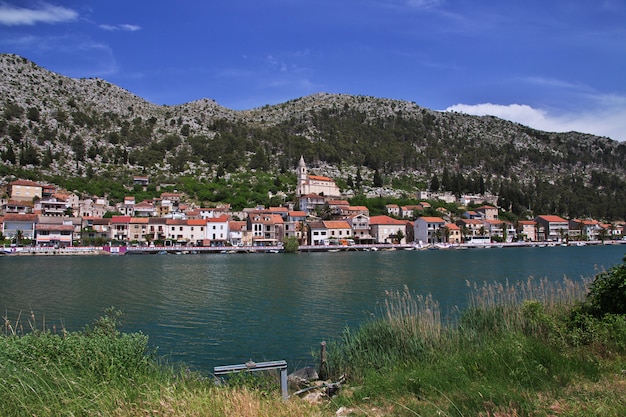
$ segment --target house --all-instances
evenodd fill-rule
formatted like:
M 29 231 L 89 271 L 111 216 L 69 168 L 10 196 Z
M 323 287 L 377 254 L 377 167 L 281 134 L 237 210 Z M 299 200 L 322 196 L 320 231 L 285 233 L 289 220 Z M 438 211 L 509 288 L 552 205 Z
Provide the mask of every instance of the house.
M 150 201 L 145 200 L 141 202 L 134 205 L 133 212 L 133 217 L 152 217 L 156 216 L 157 212 L 155 205 Z
M 351 228 L 353 237 L 356 242 L 362 244 L 370 244 L 374 242 L 374 238 L 372 237 L 371 232 L 370 220 L 369 216 L 361 213 L 351 216 L 345 218 Z
M 228 215 L 221 215 L 223 216 L 209 218 L 204 220 L 206 224 L 206 232 L 204 236 L 204 239 L 208 240 L 212 246 L 222 246 L 226 244 L 229 240 L 229 230 L 230 224 Z
M 304 195 L 311 194 L 315 194 L 322 195 L 326 197 L 340 197 L 341 193 L 334 181 L 328 177 L 308 174 L 308 170 L 305 162 L 303 156 L 301 156 L 297 168 L 297 180 L 296 195 L 298 198 Z M 301 210 L 304 207 L 300 206 Z
M 252 246 L 252 237 L 250 233 L 247 233 L 247 221 L 228 221 L 228 242 L 233 246 Z M 210 241 L 206 244 L 210 245 Z
M 55 197 L 51 197 L 49 198 L 40 200 L 36 202 L 34 207 L 36 212 L 43 216 L 60 217 L 65 216 L 68 209 L 69 205 L 66 200 L 61 200 Z
M 445 240 L 445 229 L 446 221 L 439 217 L 418 217 L 414 223 L 414 234 L 416 242 L 425 243 L 439 243 Z
M 563 241 L 567 238 L 569 231 L 569 222 L 561 217 L 554 215 L 540 215 L 535 218 L 535 222 L 537 222 L 540 228 L 543 229 L 543 240 L 550 241 Z
M 453 223 L 446 223 L 444 228 L 448 229 L 446 233 L 448 237 L 447 239 L 447 243 L 455 244 L 459 244 L 462 243 L 463 239 L 462 240 L 461 232 L 459 226 Z
M 131 216 L 112 216 L 110 223 L 110 232 L 109 239 L 116 241 L 125 242 L 129 241 L 129 236 Z
M 481 215 L 484 219 L 489 220 L 498 220 L 498 210 L 496 207 L 488 205 L 484 205 L 482 206 L 477 208 L 475 211 Z
M 176 244 L 182 244 L 186 245 L 190 244 L 195 245 L 203 243 L 207 237 L 207 225 L 209 220 L 197 219 L 168 219 L 166 220 L 167 234 L 167 239 Z M 227 230 L 223 230 L 215 234 L 219 237 L 215 239 L 220 241 L 223 246 L 225 244 L 227 236 Z M 227 219 L 224 219 L 226 224 L 227 227 Z
M 527 241 L 537 241 L 537 222 L 530 220 L 519 220 L 517 230 L 518 235 L 522 240 Z
M 155 241 L 162 242 L 166 241 L 167 235 L 167 218 L 162 218 L 156 217 L 154 218 L 148 218 L 148 229 L 147 233 L 145 237 L 147 242 L 151 243 Z
M 504 233 L 505 227 L 504 222 L 496 220 L 484 219 L 482 222 L 484 226 L 484 230 L 491 240 L 498 241 L 504 241 Z
M 299 206 L 300 210 L 304 211 L 308 214 L 315 212 L 317 208 L 321 208 L 325 205 L 326 201 L 324 197 L 314 193 L 310 193 L 308 194 L 299 196 L 298 198 Z
M 38 223 L 35 225 L 36 237 L 35 241 L 37 246 L 49 246 L 62 248 L 72 246 L 74 229 L 74 225 L 71 220 L 69 221 L 59 221 L 52 223 Z
M 584 220 L 574 219 L 569 221 L 568 228 L 569 226 L 569 237 L 575 240 L 597 240 L 599 235 L 602 228 L 599 222 L 595 220 Z
M 370 217 L 370 232 L 376 243 L 406 243 L 406 221 L 394 219 L 385 215 L 381 215 Z
M 149 183 L 149 177 L 145 176 L 134 176 L 133 179 L 133 185 L 139 185 L 144 187 L 148 185 Z
M 456 222 L 457 226 L 459 226 L 464 242 L 467 242 L 477 240 L 478 237 L 482 242 L 487 234 L 483 221 L 479 219 L 461 219 Z
M 286 220 L 284 222 L 284 237 L 295 237 L 300 244 L 305 244 L 306 238 L 306 213 L 303 211 L 296 211 L 292 210 L 288 211 Z
M 34 205 L 31 201 L 8 200 L 2 206 L 2 214 L 6 214 L 10 213 L 15 214 L 32 214 L 34 210 Z
M 344 216 L 355 216 L 361 214 L 366 216 L 369 217 L 369 209 L 365 206 L 349 206 L 343 209 L 341 214 Z
M 105 242 L 109 240 L 111 235 L 110 230 L 110 218 L 93 217 L 87 216 L 82 218 L 82 239 L 84 244 L 88 240 L 92 243 L 101 242 Z
M 400 207 L 396 204 L 387 204 L 385 207 L 386 213 L 391 216 L 400 217 L 401 211 L 400 212 Z
M 20 201 L 31 201 L 31 202 L 35 199 L 41 199 L 43 196 L 43 186 L 37 182 L 26 180 L 17 180 L 9 183 L 9 191 L 10 199 Z
M 123 202 L 116 205 L 116 208 L 119 213 L 124 216 L 133 216 L 134 214 L 135 198 L 134 196 L 125 196 L 124 200 Z
M 146 217 L 132 217 L 129 224 L 129 234 L 128 234 L 130 242 L 143 243 L 148 242 L 149 228 L 149 219 Z
M 2 227 L 2 235 L 10 239 L 16 239 L 21 235 L 20 239 L 33 240 L 35 239 L 35 228 L 38 218 L 36 214 L 18 214 L 10 213 L 5 215 Z
M 344 220 L 332 220 L 326 221 L 311 222 L 309 225 L 309 241 L 311 245 L 320 245 L 341 244 L 341 240 L 346 240 L 352 238 L 352 230 L 349 223 Z
M 250 212 L 248 216 L 247 221 L 248 230 L 252 231 L 252 235 L 253 245 L 258 246 L 271 246 L 281 243 L 284 235 L 284 221 L 281 215 L 274 214 Z

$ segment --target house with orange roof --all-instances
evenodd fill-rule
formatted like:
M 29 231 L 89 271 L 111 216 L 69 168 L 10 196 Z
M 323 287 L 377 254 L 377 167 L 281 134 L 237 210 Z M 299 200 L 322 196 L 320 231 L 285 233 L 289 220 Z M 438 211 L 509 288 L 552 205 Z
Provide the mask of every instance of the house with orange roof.
M 229 240 L 229 231 L 230 219 L 228 215 L 223 214 L 222 216 L 209 218 L 204 220 L 206 223 L 206 231 L 204 239 L 210 241 L 210 245 L 217 246 L 225 245 Z
M 464 241 L 474 240 L 474 238 L 484 238 L 487 234 L 482 219 L 459 219 L 456 223 L 459 227 L 461 231 Z
M 37 246 L 45 246 L 58 247 L 62 248 L 72 246 L 73 238 L 74 226 L 71 221 L 69 222 L 45 223 L 38 223 L 35 225 L 36 237 L 35 242 Z
M 385 207 L 386 213 L 391 216 L 393 216 L 400 217 L 401 213 L 400 208 L 397 204 L 386 204 Z
M 569 222 L 559 216 L 553 215 L 540 215 L 535 218 L 535 221 L 543 231 L 543 236 L 539 237 L 547 241 L 564 241 L 568 237 L 569 231 Z
M 363 244 L 369 244 L 374 243 L 374 238 L 371 234 L 370 220 L 369 216 L 361 213 L 355 215 L 344 218 L 349 224 L 351 228 L 353 237 L 356 242 Z
M 446 223 L 444 219 L 437 217 L 424 216 L 416 219 L 414 223 L 414 234 L 416 242 L 425 243 L 442 243 L 445 239 L 445 230 L 444 230 Z
M 537 241 L 537 223 L 532 220 L 519 220 L 517 230 L 518 236 L 525 241 Z
M 344 216 L 355 216 L 361 214 L 369 217 L 369 209 L 365 206 L 349 206 L 343 209 L 341 214 Z
M 308 214 L 314 213 L 317 208 L 321 208 L 325 205 L 326 201 L 324 197 L 314 193 L 310 193 L 305 195 L 300 195 L 298 198 L 299 208 L 304 211 Z
M 232 221 L 228 221 L 228 241 L 231 245 L 236 246 L 252 246 L 252 234 L 247 232 L 247 221 L 234 221 L 230 220 Z M 210 246 L 210 241 L 206 244 Z
M 36 182 L 28 180 L 16 180 L 9 183 L 9 191 L 10 199 L 20 201 L 32 201 L 36 198 L 41 199 L 43 195 L 43 186 Z
M 300 210 L 296 211 L 292 210 L 288 212 L 287 217 L 284 221 L 284 237 L 293 237 L 297 239 L 300 244 L 306 244 L 306 239 L 307 235 L 306 230 L 306 212 Z
M 496 207 L 489 205 L 484 205 L 475 209 L 476 212 L 480 214 L 485 220 L 498 220 L 498 210 Z
M 116 241 L 125 242 L 129 241 L 129 235 L 131 216 L 112 216 L 110 222 L 110 233 L 109 238 Z
M 574 219 L 569 221 L 569 236 L 575 240 L 596 240 L 598 237 L 602 228 L 601 224 L 595 220 L 588 220 Z
M 86 238 L 95 243 L 96 240 L 101 241 L 106 241 L 110 240 L 111 233 L 110 232 L 110 225 L 111 219 L 107 218 L 98 217 L 84 216 L 82 219 L 82 234 L 83 238 Z
M 149 235 L 149 217 L 132 217 L 129 223 L 129 231 L 128 235 L 129 237 L 129 241 L 135 243 L 146 243 L 149 238 L 146 237 Z
M 134 205 L 133 214 L 134 217 L 152 217 L 156 216 L 157 212 L 155 205 L 151 201 L 145 200 L 141 202 Z
M 309 222 L 308 229 L 309 234 L 308 239 L 311 245 L 321 245 L 340 244 L 340 240 L 346 240 L 352 238 L 352 230 L 349 223 L 344 220 L 329 220 L 325 221 Z
M 10 213 L 15 214 L 33 214 L 34 210 L 34 205 L 32 201 L 7 200 L 2 206 L 1 210 L 1 214 L 6 214 Z
M 253 212 L 249 212 L 247 220 L 248 230 L 252 231 L 252 235 L 253 245 L 258 246 L 271 246 L 281 243 L 284 235 L 284 221 L 281 215 L 275 214 Z
M 406 243 L 406 221 L 395 219 L 385 215 L 381 215 L 375 216 L 369 218 L 370 226 L 370 233 L 376 243 Z M 402 239 L 397 239 L 399 235 Z
M 23 239 L 27 239 L 34 240 L 35 236 L 35 228 L 38 218 L 36 214 L 21 214 L 9 213 L 4 216 L 2 226 L 2 234 L 5 238 L 14 239 L 20 232 Z
M 447 239 L 447 243 L 456 244 L 462 243 L 462 239 L 461 232 L 459 226 L 453 223 L 447 223 L 446 222 L 445 227 L 447 230 L 446 235 L 447 233 L 448 238 Z

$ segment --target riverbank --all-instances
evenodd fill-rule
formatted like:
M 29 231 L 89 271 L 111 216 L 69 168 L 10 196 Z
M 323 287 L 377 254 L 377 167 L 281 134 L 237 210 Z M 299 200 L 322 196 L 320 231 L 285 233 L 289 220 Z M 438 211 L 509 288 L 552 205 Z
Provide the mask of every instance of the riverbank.
M 227 254 L 266 253 L 284 253 L 284 248 L 278 244 L 277 246 L 214 246 L 206 247 L 184 246 L 116 246 L 82 247 L 78 246 L 62 248 L 40 247 L 5 247 L 0 251 L 0 255 L 13 256 L 17 255 L 26 256 L 43 256 L 96 255 L 169 255 Z M 435 244 L 419 244 L 411 243 L 407 244 L 327 245 L 302 245 L 298 247 L 298 252 L 316 252 L 383 251 L 404 250 L 408 251 L 417 250 L 454 250 L 535 247 L 576 246 L 626 245 L 626 240 L 608 240 L 602 241 L 571 242 L 567 243 L 547 242 L 482 243 L 448 244 L 439 243 Z

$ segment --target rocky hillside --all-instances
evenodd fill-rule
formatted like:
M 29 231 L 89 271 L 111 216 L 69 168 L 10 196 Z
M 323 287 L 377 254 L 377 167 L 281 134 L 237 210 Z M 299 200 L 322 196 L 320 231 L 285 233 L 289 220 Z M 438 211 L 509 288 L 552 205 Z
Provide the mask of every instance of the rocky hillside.
M 180 176 L 192 176 L 209 181 L 220 174 L 254 170 L 287 172 L 294 168 L 301 154 L 322 174 L 332 175 L 345 187 L 351 187 L 357 175 L 363 176 L 365 185 L 409 191 L 436 186 L 455 192 L 488 191 L 507 194 L 507 189 L 521 190 L 519 205 L 539 205 L 538 200 L 528 201 L 532 189 L 573 183 L 580 191 L 606 194 L 611 187 L 626 185 L 626 145 L 609 139 L 575 132 L 559 134 L 543 132 L 492 117 L 481 117 L 432 111 L 409 102 L 368 97 L 319 93 L 280 104 L 244 111 L 230 110 L 207 98 L 177 106 L 161 106 L 150 103 L 117 86 L 100 79 L 73 79 L 49 71 L 17 55 L 0 55 L 0 172 L 6 181 L 29 172 L 41 177 L 80 178 L 109 177 L 124 182 L 133 174 L 144 174 L 164 182 L 176 182 Z M 541 208 L 557 210 L 563 199 L 546 200 Z M 587 201 L 598 200 L 598 196 L 588 195 Z M 284 192 L 290 192 L 290 184 L 283 184 Z

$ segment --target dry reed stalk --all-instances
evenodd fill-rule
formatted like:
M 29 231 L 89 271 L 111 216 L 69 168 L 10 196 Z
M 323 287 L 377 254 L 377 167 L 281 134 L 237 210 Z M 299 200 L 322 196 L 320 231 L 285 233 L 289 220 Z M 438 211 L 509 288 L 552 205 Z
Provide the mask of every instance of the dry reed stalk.
M 501 283 L 485 283 L 480 288 L 475 282 L 473 285 L 466 281 L 471 290 L 469 297 L 470 307 L 474 308 L 487 309 L 497 307 L 512 307 L 520 305 L 523 301 L 538 301 L 545 305 L 546 310 L 551 310 L 583 300 L 587 294 L 589 285 L 593 279 L 583 278 L 577 282 L 565 277 L 560 281 L 551 281 L 546 278 L 538 280 L 530 277 L 525 281 L 519 281 L 513 284 L 508 281 Z

